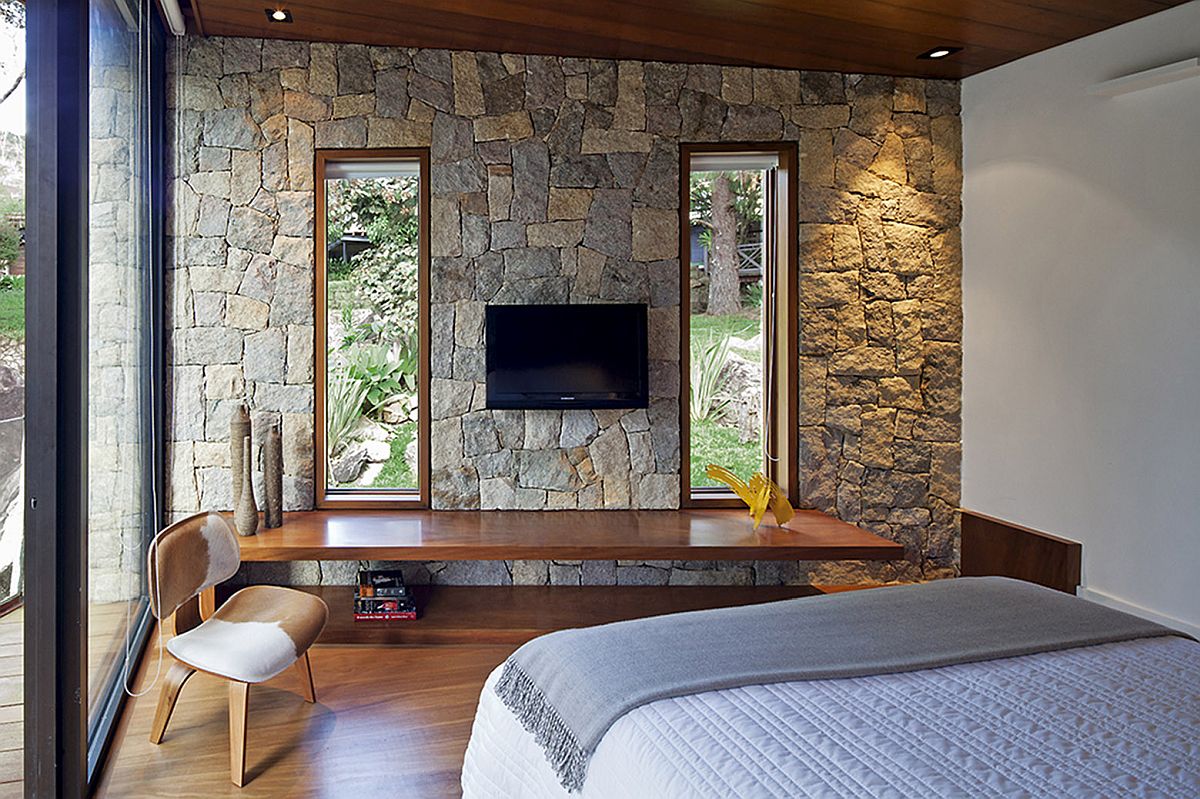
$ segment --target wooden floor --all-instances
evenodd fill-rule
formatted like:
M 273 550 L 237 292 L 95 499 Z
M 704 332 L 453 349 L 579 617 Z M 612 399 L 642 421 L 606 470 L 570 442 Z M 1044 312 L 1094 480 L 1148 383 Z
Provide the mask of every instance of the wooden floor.
M 487 674 L 514 650 L 512 646 L 381 647 L 318 645 L 310 652 L 318 703 L 311 706 L 302 700 L 298 678 L 290 671 L 264 685 L 251 688 L 250 701 L 246 788 L 238 789 L 229 782 L 226 681 L 197 672 L 185 686 L 161 746 L 147 741 L 158 692 L 131 701 L 123 716 L 96 797 L 347 797 L 360 796 L 447 797 L 460 795 L 459 774 L 480 690 Z M 140 687 L 147 671 L 153 673 L 155 656 L 151 651 L 144 660 Z
M 479 642 L 395 645 L 396 635 L 359 634 L 370 644 L 322 643 L 310 650 L 318 702 L 312 706 L 303 700 L 298 676 L 291 670 L 261 686 L 251 687 L 246 787 L 238 790 L 229 780 L 228 692 L 226 681 L 197 672 L 184 687 L 161 746 L 147 741 L 159 691 L 129 701 L 119 724 L 96 794 L 101 797 L 365 797 L 388 796 L 429 798 L 461 796 L 460 773 L 480 692 L 487 675 L 525 640 L 548 629 L 609 620 L 604 612 L 582 608 L 570 596 L 589 593 L 584 589 L 551 589 L 565 592 L 540 616 L 523 606 L 541 595 L 536 587 L 524 587 L 503 598 L 519 607 L 505 614 L 512 629 L 474 607 Z M 822 586 L 768 589 L 706 588 L 646 589 L 660 594 L 639 599 L 659 612 L 746 603 L 757 590 L 757 601 L 770 601 L 799 593 L 826 593 L 870 586 Z M 434 626 L 425 634 L 428 641 L 461 641 L 465 626 L 438 620 L 438 607 L 430 604 L 425 622 Z M 144 689 L 155 670 L 154 637 L 138 673 L 136 689 Z M 447 586 L 442 592 L 443 612 L 463 601 L 467 589 Z M 616 597 L 616 605 L 638 598 L 632 592 Z M 477 594 L 497 600 L 490 586 Z M 334 591 L 327 596 L 334 608 L 348 603 L 337 603 Z

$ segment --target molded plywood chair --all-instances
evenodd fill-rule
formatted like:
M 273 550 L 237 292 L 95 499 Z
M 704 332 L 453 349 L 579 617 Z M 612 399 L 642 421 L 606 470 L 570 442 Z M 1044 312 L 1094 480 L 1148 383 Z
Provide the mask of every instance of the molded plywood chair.
M 254 586 L 241 589 L 212 612 L 212 587 L 235 575 L 241 561 L 236 533 L 220 515 L 200 513 L 169 526 L 156 537 L 149 552 L 151 608 L 158 620 L 173 617 L 176 635 L 166 645 L 174 660 L 163 684 L 150 736 L 151 743 L 160 744 L 182 686 L 196 670 L 229 680 L 229 711 L 231 779 L 240 788 L 244 783 L 248 700 L 250 684 L 265 682 L 295 664 L 301 678 L 306 700 L 316 702 L 308 651 L 326 624 L 328 610 L 321 598 L 293 589 L 271 586 Z

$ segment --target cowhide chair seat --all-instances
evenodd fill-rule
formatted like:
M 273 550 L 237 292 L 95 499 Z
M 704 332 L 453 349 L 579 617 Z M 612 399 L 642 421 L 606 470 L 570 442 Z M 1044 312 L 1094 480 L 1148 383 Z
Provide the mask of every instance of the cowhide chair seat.
M 324 628 L 328 608 L 319 597 L 292 589 L 273 586 L 254 586 L 242 589 L 230 596 L 214 614 L 195 628 L 173 638 L 167 643 L 167 650 L 178 660 L 198 670 L 246 683 L 262 683 L 281 673 L 302 657 Z
M 245 783 L 245 757 L 249 685 L 272 679 L 294 664 L 297 668 L 306 700 L 316 702 L 308 650 L 325 626 L 329 609 L 320 598 L 294 589 L 271 586 L 253 586 L 239 590 L 209 616 L 203 612 L 199 596 L 235 574 L 241 562 L 237 535 L 221 515 L 200 513 L 167 527 L 155 539 L 148 554 L 152 611 L 161 622 L 169 617 L 174 621 L 174 636 L 166 645 L 174 661 L 164 681 L 150 737 L 151 743 L 160 744 L 183 684 L 197 670 L 229 680 L 231 780 L 240 787 Z

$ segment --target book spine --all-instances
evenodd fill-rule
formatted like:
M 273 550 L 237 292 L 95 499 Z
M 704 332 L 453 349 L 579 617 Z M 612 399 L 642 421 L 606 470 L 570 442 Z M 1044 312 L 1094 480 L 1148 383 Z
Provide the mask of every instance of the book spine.
M 373 597 L 393 597 L 404 598 L 408 596 L 408 592 L 407 587 L 403 586 L 397 587 L 373 587 Z
M 360 613 L 356 612 L 354 615 L 354 621 L 389 621 L 414 620 L 418 617 L 415 612 L 397 612 L 375 613 Z

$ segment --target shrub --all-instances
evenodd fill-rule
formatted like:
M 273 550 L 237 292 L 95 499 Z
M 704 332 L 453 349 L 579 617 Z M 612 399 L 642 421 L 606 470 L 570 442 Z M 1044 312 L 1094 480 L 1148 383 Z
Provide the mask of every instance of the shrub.
M 326 265 L 326 269 L 329 280 L 343 280 L 349 277 L 353 270 L 354 266 L 351 262 L 343 260 L 339 258 L 328 258 Z
M 25 336 L 25 277 L 2 274 L 0 278 L 0 339 L 22 340 Z
M 393 331 L 411 331 L 417 328 L 418 304 L 417 300 L 418 278 L 416 248 L 406 243 L 385 241 L 355 257 L 355 269 L 353 274 L 360 296 L 369 303 Z
M 358 344 L 346 350 L 346 372 L 350 378 L 358 381 L 365 388 L 361 409 L 363 414 L 371 416 L 398 395 L 415 392 L 417 363 L 415 348 L 405 341 L 393 346 L 385 344 Z
M 363 382 L 351 376 L 346 368 L 338 368 L 331 375 L 326 400 L 327 429 L 327 451 L 329 456 L 335 455 L 348 443 L 350 434 L 357 424 L 362 414 L 362 407 L 368 390 Z
M 363 232 L 372 244 L 371 248 L 356 255 L 344 274 L 353 278 L 361 297 L 372 305 L 380 317 L 396 330 L 409 331 L 417 329 L 417 276 L 419 221 L 419 181 L 412 177 L 343 180 L 332 182 L 329 197 L 329 230 Z
M 7 270 L 19 257 L 21 234 L 14 225 L 6 221 L 0 221 L 0 268 Z
M 691 347 L 690 416 L 693 421 L 705 420 L 716 421 L 723 417 L 730 401 L 722 395 L 727 380 L 723 372 L 729 353 L 728 338 L 721 337 L 701 342 L 693 341 Z
M 761 282 L 747 284 L 742 287 L 742 303 L 744 307 L 753 308 L 761 308 L 763 301 L 763 286 Z

